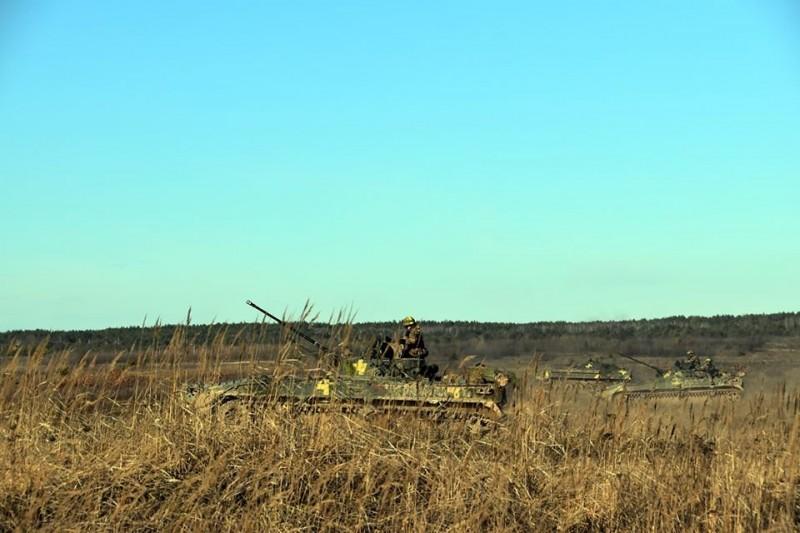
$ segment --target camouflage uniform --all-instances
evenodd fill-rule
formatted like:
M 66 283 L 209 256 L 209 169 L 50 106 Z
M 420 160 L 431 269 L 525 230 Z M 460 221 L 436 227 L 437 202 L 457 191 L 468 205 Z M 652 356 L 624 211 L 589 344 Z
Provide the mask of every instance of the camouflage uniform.
M 713 361 L 709 358 L 705 358 L 699 369 L 712 377 L 718 377 L 720 374 L 719 370 L 714 366 Z
M 405 331 L 402 338 L 399 340 L 402 348 L 401 355 L 402 358 L 423 358 L 428 355 L 428 351 L 425 346 L 422 333 L 419 324 L 416 323 L 405 327 Z

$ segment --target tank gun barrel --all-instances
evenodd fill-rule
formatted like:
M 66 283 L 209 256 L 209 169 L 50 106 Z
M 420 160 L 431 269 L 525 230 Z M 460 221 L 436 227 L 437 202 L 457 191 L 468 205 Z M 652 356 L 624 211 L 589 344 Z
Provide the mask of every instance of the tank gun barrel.
M 656 371 L 660 375 L 664 375 L 664 370 L 641 360 L 626 354 L 618 353 L 618 355 L 633 361 L 637 363 L 652 369 Z
M 289 330 L 313 345 L 321 350 L 323 347 L 319 342 L 309 336 L 298 330 L 296 328 L 275 316 L 250 300 L 246 300 L 246 304 L 261 312 L 261 313 L 270 318 L 279 324 L 289 329 Z

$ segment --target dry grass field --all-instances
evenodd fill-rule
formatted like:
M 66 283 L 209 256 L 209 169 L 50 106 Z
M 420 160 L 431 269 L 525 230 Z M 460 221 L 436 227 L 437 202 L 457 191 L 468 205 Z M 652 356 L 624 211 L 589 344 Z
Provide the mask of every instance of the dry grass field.
M 776 381 L 735 401 L 673 401 L 669 403 L 607 403 L 581 387 L 543 384 L 532 378 L 533 369 L 520 367 L 516 404 L 499 426 L 477 436 L 456 422 L 436 423 L 411 417 L 366 419 L 342 415 L 290 415 L 276 409 L 263 409 L 251 416 L 225 422 L 190 412 L 179 395 L 185 380 L 212 380 L 229 371 L 222 361 L 229 352 L 222 340 L 194 349 L 198 364 L 185 364 L 186 347 L 178 336 L 168 347 L 139 354 L 137 363 L 95 365 L 91 353 L 77 362 L 74 352 L 50 352 L 46 344 L 2 359 L 0 389 L 0 530 L 105 531 L 614 531 L 693 531 L 788 531 L 800 528 L 800 392 Z M 253 361 L 233 367 L 245 374 L 261 364 Z M 268 357 L 286 357 L 292 346 L 283 346 Z

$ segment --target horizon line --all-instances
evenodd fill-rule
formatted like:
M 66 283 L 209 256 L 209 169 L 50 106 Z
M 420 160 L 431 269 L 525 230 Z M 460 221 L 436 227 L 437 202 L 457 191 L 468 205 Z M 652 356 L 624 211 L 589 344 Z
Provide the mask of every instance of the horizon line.
M 655 321 L 673 319 L 688 319 L 737 318 L 760 316 L 785 315 L 800 315 L 800 311 L 773 311 L 775 312 L 755 313 L 700 315 L 670 315 L 657 317 L 579 320 L 541 320 L 525 322 L 507 321 L 496 321 L 436 319 L 418 319 L 417 322 L 434 324 L 449 323 L 464 323 L 516 325 L 561 324 L 623 323 L 630 322 Z M 263 323 L 274 325 L 282 325 L 276 322 L 268 322 L 260 320 L 254 321 L 194 323 L 190 322 L 160 323 L 157 318 L 153 324 L 147 326 L 144 320 L 141 325 L 109 326 L 98 328 L 74 329 L 58 329 L 36 328 L 0 330 L 0 334 L 35 332 L 49 332 L 53 333 L 101 331 L 116 329 L 127 329 L 136 328 L 143 329 L 161 327 L 207 327 L 229 325 L 241 325 Z M 285 320 L 290 323 L 303 323 L 311 325 L 327 325 L 334 326 L 347 324 L 356 325 L 385 324 L 400 324 L 395 320 L 380 320 L 345 322 L 340 323 L 315 321 L 310 322 Z

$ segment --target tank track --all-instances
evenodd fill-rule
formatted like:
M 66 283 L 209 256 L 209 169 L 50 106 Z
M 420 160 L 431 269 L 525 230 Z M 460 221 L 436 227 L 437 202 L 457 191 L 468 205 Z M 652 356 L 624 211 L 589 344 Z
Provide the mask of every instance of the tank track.
M 316 414 L 335 413 L 350 414 L 368 417 L 379 415 L 406 415 L 439 421 L 454 420 L 488 423 L 497 421 L 499 417 L 486 406 L 478 404 L 425 404 L 421 405 L 411 402 L 374 401 L 370 403 L 347 401 L 305 401 L 274 399 L 266 402 L 259 402 L 255 405 L 271 405 L 277 408 L 281 408 L 294 414 Z M 230 400 L 215 406 L 214 411 L 222 413 L 240 407 L 250 408 L 250 406 L 237 400 Z
M 378 414 L 399 415 L 406 414 L 436 420 L 467 420 L 477 418 L 491 420 L 495 418 L 481 409 L 475 409 L 423 406 L 391 405 L 362 405 L 312 404 L 301 404 L 293 407 L 293 411 L 301 413 L 323 413 L 334 412 L 370 416 Z
M 738 398 L 741 394 L 742 390 L 734 387 L 724 387 L 726 388 L 702 389 L 674 390 L 663 390 L 621 391 L 619 394 L 624 396 L 626 399 L 639 400 L 666 398 L 686 398 L 709 397 L 727 397 Z

